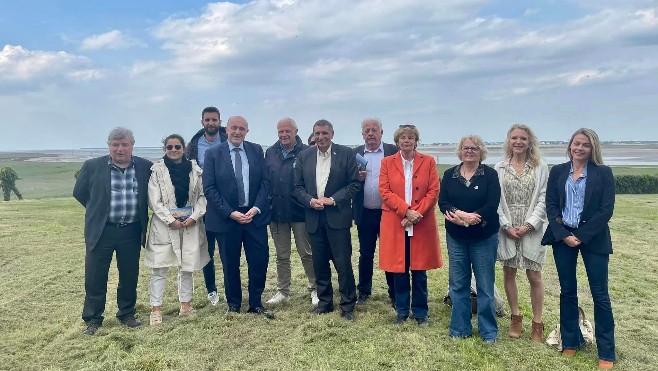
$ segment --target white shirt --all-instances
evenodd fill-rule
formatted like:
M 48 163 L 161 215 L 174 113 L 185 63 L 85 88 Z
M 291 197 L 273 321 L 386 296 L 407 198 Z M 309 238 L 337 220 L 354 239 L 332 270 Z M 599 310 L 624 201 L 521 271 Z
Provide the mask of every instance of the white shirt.
M 401 155 L 404 172 L 405 182 L 405 201 L 408 205 L 412 205 L 412 182 L 414 161 L 415 157 L 410 161 L 406 160 Z M 404 229 L 408 232 L 408 236 L 413 236 L 413 225 L 408 226 Z
M 331 152 L 332 148 L 330 144 L 330 146 L 325 153 L 321 152 L 318 148 L 317 153 L 316 180 L 317 190 L 318 197 L 324 197 L 325 190 L 329 175 L 330 171 L 331 163 Z

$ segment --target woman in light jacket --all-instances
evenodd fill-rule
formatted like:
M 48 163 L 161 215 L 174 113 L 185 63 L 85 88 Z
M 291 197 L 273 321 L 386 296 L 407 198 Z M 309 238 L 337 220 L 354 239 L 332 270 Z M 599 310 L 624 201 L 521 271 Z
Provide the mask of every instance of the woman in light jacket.
M 385 271 L 394 273 L 395 309 L 397 313 L 394 323 L 401 324 L 409 318 L 410 307 L 414 319 L 420 326 L 427 326 L 428 305 L 427 270 L 441 268 L 442 260 L 435 212 L 439 193 L 439 181 L 435 158 L 415 151 L 419 137 L 419 132 L 414 125 L 406 124 L 399 127 L 394 134 L 394 141 L 400 149 L 398 153 L 383 159 L 380 167 L 379 188 L 383 203 L 380 230 L 380 268 Z
M 150 319 L 150 325 L 162 324 L 162 307 L 168 269 L 172 267 L 178 267 L 178 290 L 180 305 L 179 316 L 189 316 L 196 312 L 190 305 L 193 293 L 193 271 L 201 270 L 209 261 L 205 231 L 202 220 L 206 210 L 206 203 L 201 178 L 202 171 L 195 161 L 186 159 L 184 155 L 185 147 L 184 139 L 179 135 L 173 134 L 164 139 L 165 155 L 162 160 L 155 162 L 151 168 L 152 172 L 148 186 L 149 206 L 153 211 L 145 255 L 145 265 L 153 268 L 150 283 L 150 304 L 152 308 Z M 191 205 L 191 214 L 182 216 L 174 215 L 174 209 L 186 207 Z
M 545 201 L 546 186 L 548 177 L 548 167 L 540 158 L 537 137 L 527 125 L 515 124 L 509 129 L 504 147 L 504 159 L 494 166 L 497 171 L 501 189 L 501 197 L 498 212 L 500 222 L 499 241 L 497 259 L 503 263 L 504 285 L 511 312 L 510 337 L 519 338 L 522 332 L 522 317 L 519 310 L 518 293 L 516 282 L 517 269 L 524 269 L 530 285 L 530 295 L 533 314 L 531 340 L 542 343 L 544 326 L 542 319 L 544 288 L 541 272 L 546 254 L 546 247 L 541 245 L 542 236 L 547 225 Z

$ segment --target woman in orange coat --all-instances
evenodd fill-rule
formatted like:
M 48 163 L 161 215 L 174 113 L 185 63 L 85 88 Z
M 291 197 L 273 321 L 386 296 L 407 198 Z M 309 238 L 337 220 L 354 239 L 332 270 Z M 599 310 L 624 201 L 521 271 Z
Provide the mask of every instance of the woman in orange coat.
M 379 181 L 379 188 L 383 202 L 380 232 L 380 268 L 388 272 L 394 272 L 395 304 L 397 314 L 394 323 L 401 324 L 408 319 L 411 305 L 412 316 L 420 326 L 429 325 L 427 318 L 428 309 L 427 270 L 442 267 L 442 260 L 435 212 L 439 191 L 439 181 L 435 158 L 415 151 L 419 140 L 419 132 L 414 125 L 406 124 L 399 127 L 394 134 L 394 141 L 401 150 L 396 154 L 382 159 Z

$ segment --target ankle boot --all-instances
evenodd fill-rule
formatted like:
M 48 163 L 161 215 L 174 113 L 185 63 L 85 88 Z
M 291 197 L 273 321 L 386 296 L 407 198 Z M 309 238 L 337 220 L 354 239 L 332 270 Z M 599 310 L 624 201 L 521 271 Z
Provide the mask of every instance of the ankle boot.
M 520 338 L 522 331 L 522 318 L 524 318 L 520 315 L 516 315 L 512 314 L 511 317 L 511 321 L 509 333 L 509 336 L 513 338 Z
M 543 322 L 539 322 L 532 321 L 532 332 L 531 337 L 532 341 L 540 343 L 543 343 L 544 339 L 544 326 Z

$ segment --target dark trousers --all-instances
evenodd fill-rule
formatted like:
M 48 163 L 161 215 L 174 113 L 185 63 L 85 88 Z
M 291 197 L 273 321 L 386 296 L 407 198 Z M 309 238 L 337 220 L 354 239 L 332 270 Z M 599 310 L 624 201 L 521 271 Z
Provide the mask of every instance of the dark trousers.
M 377 241 L 380 231 L 380 224 L 382 212 L 381 209 L 372 209 L 362 208 L 362 217 L 360 222 L 357 226 L 358 236 L 360 247 L 360 251 L 358 270 L 359 282 L 357 286 L 359 293 L 368 295 L 372 295 L 373 264 Z M 395 297 L 393 273 L 385 272 L 389 298 L 393 301 Z
M 121 320 L 134 316 L 137 295 L 136 290 L 139 272 L 139 262 L 141 246 L 141 228 L 140 223 L 134 223 L 123 227 L 119 227 L 106 224 L 99 240 L 94 247 L 86 252 L 85 261 L 85 299 L 81 318 L 87 323 L 93 323 L 102 324 L 104 318 L 103 314 L 105 307 L 109 269 L 113 254 L 116 250 L 117 267 L 119 277 L 117 291 L 117 302 L 118 310 L 115 316 Z
M 317 292 L 319 300 L 318 307 L 333 306 L 333 290 L 331 280 L 331 271 L 330 262 L 332 260 L 338 276 L 339 291 L 341 297 L 340 308 L 344 311 L 352 311 L 356 303 L 356 290 L 354 277 L 351 260 L 352 249 L 350 229 L 333 229 L 329 227 L 324 212 L 320 212 L 320 217 L 317 229 L 314 233 L 309 233 L 309 238 L 311 245 L 313 260 L 313 265 L 316 277 Z
M 248 269 L 248 302 L 250 308 L 262 307 L 261 297 L 265 287 L 266 275 L 269 259 L 269 251 L 267 231 L 266 226 L 256 227 L 251 223 L 242 225 L 235 222 L 236 228 L 231 233 L 215 233 L 215 237 L 219 243 L 219 251 L 223 269 L 226 301 L 229 307 L 241 308 L 242 299 L 242 291 L 240 273 L 240 261 L 242 248 L 244 248 Z
M 216 238 L 213 232 L 206 231 L 206 235 L 208 244 L 208 252 L 210 257 L 210 261 L 203 267 L 203 272 L 205 284 L 208 293 L 215 291 L 217 291 L 216 282 L 216 277 L 214 259 Z
M 395 305 L 398 316 L 408 317 L 410 304 L 412 313 L 415 318 L 426 318 L 428 313 L 428 302 L 427 273 L 423 270 L 418 270 L 410 271 L 410 237 L 405 234 L 405 273 L 393 273 L 394 278 L 395 298 Z M 411 283 L 410 285 L 410 274 L 411 272 Z
M 564 349 L 575 349 L 581 347 L 585 343 L 579 328 L 578 295 L 576 268 L 578 255 L 580 250 L 587 275 L 594 304 L 594 323 L 595 335 L 599 358 L 604 360 L 615 361 L 615 347 L 614 330 L 615 326 L 608 289 L 608 270 L 609 254 L 588 253 L 587 248 L 572 248 L 560 241 L 553 245 L 553 253 L 561 289 L 560 298 L 560 326 L 563 345 Z

